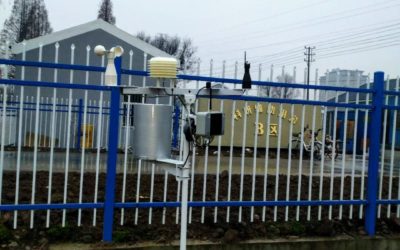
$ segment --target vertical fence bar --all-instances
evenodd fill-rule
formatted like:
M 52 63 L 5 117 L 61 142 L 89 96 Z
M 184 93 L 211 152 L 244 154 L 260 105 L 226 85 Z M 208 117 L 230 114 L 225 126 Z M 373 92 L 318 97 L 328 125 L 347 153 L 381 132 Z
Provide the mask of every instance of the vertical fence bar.
M 2 115 L 1 120 L 2 118 L 1 135 L 1 148 L 0 165 L 1 163 L 0 170 L 0 204 L 2 204 L 2 194 L 3 182 L 4 160 L 4 152 L 6 121 L 7 111 L 8 87 L 7 85 L 3 85 L 3 98 Z M 9 47 L 10 45 L 9 41 L 6 41 L 5 48 L 5 59 L 9 59 L 10 55 L 10 51 Z M 4 71 L 4 75 L 5 79 L 9 79 L 9 65 L 5 65 Z M 1 78 L 1 73 L 0 76 Z
M 40 111 L 40 97 L 41 89 L 39 86 L 37 89 L 36 105 L 36 109 L 35 116 L 36 114 L 35 125 L 34 146 L 34 151 L 32 177 L 32 181 L 31 200 L 31 204 L 35 204 L 36 182 L 37 159 L 37 158 L 39 142 L 39 133 L 38 135 L 39 127 L 39 120 L 41 116 Z M 32 229 L 34 225 L 34 212 L 35 211 L 31 210 L 30 217 L 30 228 Z M 42 45 L 39 45 L 39 62 L 43 61 L 42 60 Z M 42 73 L 41 68 L 38 68 L 38 81 L 41 81 L 41 77 Z
M 216 184 L 215 195 L 215 199 L 216 203 L 218 201 L 219 191 L 219 178 L 220 174 L 221 158 L 221 148 L 222 136 L 219 136 L 218 139 L 217 161 L 216 174 Z M 214 210 L 214 223 L 218 222 L 217 221 L 218 213 L 218 207 L 215 207 Z M 225 59 L 222 64 L 222 78 L 225 78 Z M 220 103 L 220 112 L 223 112 L 224 108 L 224 100 L 221 100 Z M 222 85 L 224 84 L 223 82 Z
M 143 55 L 143 71 L 146 71 L 147 69 L 147 55 L 145 52 Z M 146 77 L 144 76 L 142 80 L 142 87 L 145 87 L 146 85 Z M 145 95 L 142 95 L 142 103 L 145 103 Z
M 150 197 L 149 202 L 151 203 L 153 202 L 154 190 L 154 185 L 155 171 L 155 167 L 156 167 L 155 163 L 152 163 L 151 166 L 151 176 L 150 193 Z M 148 223 L 151 224 L 152 224 L 152 212 L 153 212 L 152 208 L 149 208 L 149 214 Z
M 37 116 L 39 120 L 39 125 L 40 125 L 38 129 L 38 135 L 41 135 L 43 124 L 42 119 L 43 121 L 42 116 L 44 116 L 44 112 L 46 112 L 42 110 L 42 105 L 45 106 L 44 103 L 44 99 L 45 98 L 41 97 L 38 105 L 39 105 L 39 112 L 43 112 L 41 113 L 36 113 Z M 39 137 L 38 140 L 38 147 L 40 147 L 42 146 L 41 141 L 42 141 L 41 139 L 43 138 Z
M 286 201 L 289 201 L 290 197 L 290 187 L 291 171 L 291 167 L 292 161 L 291 163 L 292 157 L 292 146 L 293 126 L 293 121 L 291 121 L 289 127 L 289 134 L 288 139 L 289 137 L 288 153 L 288 157 L 287 174 L 286 193 Z M 286 206 L 285 209 L 285 221 L 288 221 L 289 210 L 289 206 Z M 292 103 L 291 108 L 290 115 L 291 119 L 294 115 L 294 106 Z
M 141 176 L 142 160 L 140 159 L 139 158 L 138 163 L 137 177 L 136 194 L 136 202 L 137 204 L 140 200 L 140 184 Z M 137 225 L 138 221 L 138 215 L 139 211 L 137 207 L 135 209 L 135 215 L 134 224 Z
M 76 144 L 77 136 L 78 133 L 77 126 L 76 127 L 78 117 L 77 110 L 74 109 L 77 109 L 79 104 L 79 100 L 77 99 L 75 99 L 75 103 L 73 102 L 72 106 L 74 110 L 72 116 L 73 114 L 73 118 L 71 126 L 72 126 L 71 143 L 72 147 Z
M 270 79 L 271 83 L 273 81 L 274 73 L 274 66 L 275 65 L 271 64 L 270 69 Z M 267 96 L 270 97 L 270 93 L 271 87 L 267 87 Z
M 280 164 L 281 143 L 282 127 L 282 120 L 286 110 L 283 110 L 283 105 L 281 102 L 279 106 L 278 125 L 278 132 L 277 145 L 276 164 L 275 185 L 275 201 L 277 201 L 279 196 L 279 184 Z M 283 99 L 288 97 L 284 96 L 287 88 L 281 88 L 280 96 L 282 100 Z M 277 221 L 278 206 L 274 206 L 274 221 Z M 284 82 L 284 71 L 285 69 L 283 65 L 282 70 L 282 76 Z
M 31 102 L 30 109 L 31 107 L 29 122 L 29 147 L 32 147 L 32 128 L 33 118 L 32 120 L 33 115 L 33 111 L 34 105 L 33 107 L 34 98 L 35 97 L 31 96 Z
M 114 215 L 115 192 L 116 172 L 117 158 L 119 121 L 120 95 L 120 90 L 118 86 L 116 86 L 111 88 L 111 103 L 109 111 L 110 115 L 108 137 L 108 145 L 107 164 L 106 183 L 105 190 L 104 213 L 103 240 L 107 242 L 112 242 L 113 223 Z M 121 81 L 121 57 L 117 57 L 115 60 L 115 65 L 118 77 L 117 84 L 120 85 Z
M 206 186 L 207 182 L 208 168 L 208 161 L 209 151 L 209 147 L 208 143 L 207 143 L 205 151 L 204 160 L 204 162 L 203 187 L 202 201 L 205 202 L 206 198 L 206 192 L 207 188 Z M 201 210 L 201 223 L 204 223 L 205 209 L 205 207 L 202 207 Z M 213 75 L 213 59 L 211 59 L 210 62 L 210 69 L 209 74 L 211 78 Z M 181 182 L 178 182 L 178 188 L 180 183 Z M 208 110 L 210 111 L 209 107 Z M 177 211 L 179 208 L 178 206 Z M 183 114 L 185 115 L 184 112 Z M 178 216 L 177 217 L 178 219 Z
M 392 187 L 393 175 L 395 148 L 396 140 L 396 136 L 397 116 L 397 110 L 394 110 L 393 112 L 392 122 L 391 147 L 390 164 L 389 185 L 388 200 L 392 199 Z M 387 210 L 387 218 L 389 218 L 391 213 L 391 206 L 389 203 Z M 395 89 L 397 91 L 399 91 L 399 77 L 397 77 Z M 397 106 L 399 105 L 399 96 L 396 96 L 395 99 L 394 105 Z M 398 214 L 399 210 L 399 206 L 397 206 L 397 213 L 395 214 Z M 398 187 L 398 192 L 400 195 L 400 190 Z M 389 84 L 390 86 L 390 81 Z
M 106 116 L 106 120 L 105 127 L 106 125 L 105 131 L 109 131 L 109 127 L 110 113 L 110 101 L 107 101 L 106 104 L 107 104 L 106 107 L 108 111 L 108 116 Z M 105 136 L 106 141 L 105 144 L 108 148 L 108 141 L 109 137 L 107 136 Z
M 313 106 L 312 126 L 311 133 L 311 146 L 310 159 L 309 172 L 308 199 L 310 202 L 312 199 L 312 193 L 313 175 L 314 162 L 315 154 L 314 156 L 315 145 L 315 141 L 316 139 L 314 135 L 315 131 L 316 110 L 316 106 Z M 308 206 L 307 209 L 307 220 L 309 221 L 311 217 L 311 206 Z
M 355 108 L 354 113 L 355 111 L 354 124 L 353 143 L 353 153 L 352 151 L 353 156 L 352 160 L 351 179 L 351 183 L 350 200 L 354 200 L 354 180 L 355 176 L 356 156 L 357 146 L 358 122 L 358 118 L 359 110 Z M 353 205 L 350 205 L 349 218 L 352 219 L 353 217 Z M 357 73 L 357 86 L 360 86 L 360 83 L 361 73 Z M 359 104 L 359 93 L 356 93 L 356 104 Z
M 91 125 L 93 124 L 91 118 L 92 115 L 91 114 L 93 111 L 92 105 L 92 100 L 89 100 L 88 105 L 86 110 L 87 112 L 87 123 L 85 123 Z M 91 135 L 89 136 L 93 139 L 90 141 L 89 140 L 89 145 L 87 142 L 87 148 L 93 149 L 93 143 L 95 138 L 93 138 L 94 126 L 92 131 L 89 131 Z M 95 104 L 95 103 L 93 104 L 94 106 Z M 94 122 L 94 119 L 93 120 Z
M 194 191 L 194 187 L 195 179 L 194 181 L 195 176 L 195 172 L 196 156 L 196 147 L 193 147 L 192 152 L 191 169 L 190 176 L 191 174 L 190 181 L 190 196 L 189 198 L 191 203 L 193 201 Z M 189 207 L 189 214 L 188 223 L 190 224 L 192 221 L 192 207 Z M 196 100 L 195 105 L 195 115 L 198 111 L 198 107 L 199 105 L 198 100 Z M 200 68 L 198 68 L 198 73 L 200 70 Z
M 302 179 L 303 155 L 305 146 L 304 141 L 304 134 L 305 110 L 305 106 L 304 104 L 302 108 L 301 125 L 301 136 L 300 141 L 299 160 L 298 177 L 297 196 L 297 200 L 300 201 L 301 197 L 301 189 Z M 298 205 L 296 208 L 296 221 L 299 221 L 300 213 L 300 208 Z
M 45 98 L 44 113 L 45 111 L 44 116 L 44 127 L 43 138 L 43 142 L 42 146 L 45 147 L 49 147 L 49 144 L 48 146 L 46 141 L 47 133 L 47 119 L 50 108 L 49 107 L 49 98 L 47 97 Z
M 119 131 L 119 136 L 118 134 L 119 139 L 118 142 L 119 140 L 118 148 L 122 148 L 123 146 L 123 134 L 122 129 L 123 119 L 124 115 L 123 117 L 123 111 L 121 115 L 121 111 L 125 110 L 124 109 L 123 104 L 122 102 L 120 105 L 120 117 L 119 115 L 120 119 L 119 124 L 120 124 Z
M 336 145 L 333 145 L 332 148 L 331 168 L 330 179 L 330 188 L 329 199 L 332 200 L 333 200 L 333 196 L 334 178 L 334 172 L 336 156 L 339 152 L 335 151 L 337 150 Z M 337 129 L 337 117 L 338 109 L 336 106 L 334 109 L 333 128 L 333 135 L 332 139 L 333 143 L 336 143 Z M 332 205 L 329 206 L 328 217 L 330 221 L 332 218 Z M 335 103 L 339 102 L 338 101 L 339 93 L 336 91 Z M 337 84 L 338 82 L 338 76 L 337 78 Z
M 247 125 L 248 107 L 248 102 L 246 101 L 244 105 L 244 114 L 243 112 L 244 119 L 243 123 L 244 123 L 243 127 L 242 146 L 241 166 L 240 173 L 240 189 L 239 200 L 242 201 L 243 201 L 244 178 L 245 164 L 245 159 L 246 149 L 245 151 L 246 145 L 246 137 Z M 239 209 L 238 221 L 241 222 L 242 220 L 242 206 L 240 206 Z
M 29 107 L 27 103 L 29 102 L 29 98 L 30 97 L 26 96 L 24 106 L 26 107 L 24 111 L 23 112 L 24 119 L 23 126 L 24 126 L 23 131 L 24 131 L 23 134 L 24 135 L 26 136 L 28 131 L 27 132 L 28 126 L 28 121 L 27 123 L 29 112 L 27 109 Z M 27 142 L 26 137 L 23 138 L 24 144 L 23 142 L 24 147 L 27 147 Z M 24 74 L 21 75 L 24 76 Z M 25 79 L 20 79 L 23 80 Z M 22 90 L 22 87 L 21 88 Z M 21 96 L 22 98 L 22 95 Z
M 7 89 L 8 89 L 6 84 L 4 84 L 3 87 L 3 94 L 1 118 L 2 122 L 1 127 L 1 136 L 0 155 L 0 206 L 2 203 L 2 193 L 3 181 L 4 161 L 4 156 L 5 132 L 6 126 L 7 98 Z
M 23 116 L 23 112 L 24 90 L 24 86 L 21 86 L 20 97 L 19 115 L 18 120 L 19 120 L 18 125 L 18 142 L 17 155 L 16 176 L 16 183 L 15 200 L 14 204 L 17 205 L 19 202 L 19 196 L 20 170 L 21 166 L 22 148 L 22 139 L 23 135 L 22 134 Z M 14 213 L 13 228 L 16 229 L 17 227 L 18 211 L 15 210 Z M 23 47 L 22 60 L 25 61 L 26 59 L 26 43 L 24 42 L 22 43 Z M 22 66 L 21 71 L 21 80 L 25 80 L 25 68 L 26 67 Z M 1 199 L 0 202 L 1 204 Z
M 64 136 L 62 135 L 63 127 L 63 123 L 64 125 L 63 120 L 64 120 L 63 117 L 65 117 L 65 113 L 63 112 L 64 110 L 64 99 L 62 98 L 60 98 L 60 112 L 61 110 L 60 118 L 59 135 L 59 143 L 58 147 L 61 148 L 62 148 L 64 140 L 63 141 L 63 137 L 65 136 L 65 129 L 64 131 Z
M 99 174 L 100 168 L 100 156 L 103 134 L 103 103 L 104 105 L 103 98 L 103 91 L 100 91 L 99 104 L 98 112 L 97 129 L 97 143 L 96 153 L 95 174 L 95 182 L 94 199 L 94 203 L 97 203 L 98 195 Z M 93 223 L 92 221 L 93 226 L 96 226 L 97 214 L 97 210 L 98 209 L 94 208 L 93 213 Z M 102 71 L 101 76 L 101 85 L 104 85 L 104 74 Z M 103 68 L 104 66 L 105 56 L 102 56 L 101 60 L 101 64 Z
M 55 87 L 53 90 L 52 107 L 50 131 L 50 153 L 49 172 L 48 179 L 49 177 L 48 186 L 48 204 L 51 204 L 52 188 L 53 167 L 54 159 L 55 136 L 56 120 L 57 120 L 56 109 L 56 100 L 57 90 Z M 55 63 L 58 63 L 58 59 L 59 43 L 55 43 Z M 50 210 L 47 210 L 46 219 L 46 227 L 48 228 L 50 224 Z M 53 77 L 54 82 L 57 82 L 58 76 L 58 69 L 54 69 L 54 79 Z
M 364 198 L 365 172 L 366 166 L 367 146 L 367 140 L 368 130 L 369 110 L 367 109 L 365 110 L 364 119 L 364 124 L 363 139 L 363 143 L 362 148 L 363 146 L 362 153 L 363 151 L 362 158 L 361 181 L 360 194 L 360 200 L 363 200 Z M 360 220 L 363 216 L 363 205 L 360 205 L 359 216 Z M 368 105 L 369 103 L 369 98 L 370 94 L 368 93 L 366 96 L 365 104 Z M 367 89 L 370 89 L 370 78 L 368 74 L 367 83 Z
M 86 137 L 87 129 L 87 124 L 88 96 L 88 92 L 86 89 L 84 92 L 83 117 L 83 123 L 81 126 L 83 125 L 82 141 L 81 150 L 81 161 L 80 174 L 79 195 L 79 204 L 81 204 L 83 199 L 84 178 L 85 164 L 86 166 L 85 158 L 86 154 L 85 154 L 87 147 L 87 135 Z M 90 57 L 90 53 L 91 47 L 88 45 L 86 48 L 86 65 L 89 66 Z M 81 226 L 82 209 L 78 209 L 78 215 L 77 226 Z M 85 84 L 88 85 L 89 83 L 89 71 L 85 71 Z M 77 127 L 77 131 L 81 131 L 82 129 L 81 127 Z
M 149 202 L 153 202 L 154 196 L 154 183 L 155 177 L 156 165 L 157 164 L 153 163 L 151 165 L 151 172 L 150 189 L 150 198 Z M 149 224 L 152 224 L 153 210 L 153 208 L 149 208 Z M 159 97 L 156 97 L 156 104 L 159 104 Z
M 348 108 L 345 108 L 343 132 L 343 137 L 342 156 L 342 167 L 341 171 L 340 188 L 340 200 L 343 200 L 344 192 L 344 181 L 346 162 L 347 140 L 347 136 L 348 118 Z M 339 217 L 340 221 L 342 219 L 343 211 L 343 205 L 339 205 Z M 346 92 L 346 103 L 350 102 L 349 101 L 349 92 Z M 347 80 L 349 83 L 350 74 L 351 73 L 348 73 Z
M 81 145 L 82 131 L 82 123 L 83 105 L 83 100 L 81 98 L 79 99 L 78 110 L 77 133 L 77 139 L 76 146 L 75 146 L 77 150 L 80 149 Z
M 322 135 L 322 146 L 321 144 L 322 149 L 321 156 L 320 169 L 320 173 L 319 194 L 319 200 L 322 200 L 323 184 L 324 169 L 325 161 L 325 149 L 326 145 L 327 121 L 327 106 L 324 106 L 323 122 Z M 318 205 L 318 220 L 321 220 L 322 208 L 321 204 L 319 207 Z M 324 100 L 328 99 L 327 98 L 327 91 L 325 91 L 325 96 Z M 334 157 L 333 155 L 330 157 Z
M 385 170 L 385 149 L 386 145 L 387 127 L 388 110 L 386 109 L 382 112 L 384 112 L 383 119 L 383 131 L 381 149 L 380 154 L 381 152 L 380 167 L 380 171 L 379 184 L 378 199 L 382 199 L 383 179 L 384 174 Z M 380 218 L 381 216 L 381 209 L 382 205 L 380 203 L 377 208 L 377 217 Z M 384 84 L 384 89 L 389 90 L 389 76 L 387 76 L 386 81 L 386 87 Z M 387 106 L 389 103 L 389 96 L 387 95 L 385 97 L 384 95 L 385 102 L 384 102 Z
M 266 129 L 267 131 L 265 136 L 266 136 L 265 156 L 264 165 L 264 171 L 263 190 L 263 201 L 267 201 L 267 190 L 268 184 L 267 186 L 268 177 L 269 151 L 270 131 L 270 124 L 272 109 L 271 103 L 268 103 L 267 114 L 267 120 Z M 262 221 L 265 222 L 266 216 L 266 206 L 263 206 L 262 215 Z
M 69 89 L 68 105 L 68 109 L 67 121 L 65 124 L 67 128 L 67 133 L 66 133 L 64 138 L 64 142 L 66 146 L 66 153 L 64 181 L 64 186 L 63 203 L 65 204 L 67 203 L 68 185 L 69 170 L 70 142 L 71 142 L 70 137 L 71 132 L 72 110 L 72 101 L 73 103 L 72 94 L 72 89 Z M 71 46 L 71 64 L 74 64 L 74 56 L 75 46 L 73 43 Z M 64 228 L 66 221 L 66 209 L 63 209 L 62 225 Z M 74 83 L 73 82 L 74 76 L 74 72 L 72 69 L 70 72 L 70 84 Z
M 130 133 L 130 125 L 131 101 L 131 97 L 129 94 L 127 102 L 127 110 L 125 120 L 125 140 L 124 153 L 123 170 L 123 174 L 122 193 L 121 202 L 125 203 L 126 189 L 127 165 L 128 165 L 128 152 Z M 125 212 L 124 208 L 121 208 L 121 212 L 120 225 L 123 225 L 124 223 L 125 216 Z M 131 50 L 130 49 L 129 56 L 129 68 L 131 71 L 132 67 L 133 51 Z M 132 77 L 130 74 L 129 77 L 128 85 L 131 86 L 132 82 Z
M 7 120 L 9 120 L 8 133 L 8 140 L 7 145 L 11 145 L 11 134 L 12 134 L 11 130 L 13 126 L 12 125 L 12 121 L 13 113 L 14 113 L 12 108 L 13 104 L 13 97 L 15 97 L 11 94 L 10 98 L 9 103 L 11 109 L 9 109 L 8 116 L 11 117 Z
M 232 176 L 232 172 L 233 156 L 234 130 L 235 126 L 234 120 L 235 122 L 235 117 L 236 101 L 233 101 L 232 105 L 231 118 L 231 126 L 230 145 L 230 153 L 229 157 L 228 174 L 228 188 L 227 193 L 228 191 L 227 197 L 227 201 L 229 201 L 231 200 L 231 196 Z M 229 206 L 227 207 L 226 222 L 229 222 L 230 218 L 230 208 Z
M 167 195 L 168 179 L 168 173 L 169 172 L 165 171 L 164 178 L 164 189 L 163 200 L 165 203 L 167 199 Z M 165 224 L 166 214 L 166 207 L 163 208 L 162 218 L 162 222 L 163 226 Z
M 261 105 L 258 101 L 255 105 L 255 109 L 256 115 L 254 126 L 254 138 L 253 157 L 252 176 L 252 186 L 251 201 L 255 201 L 256 178 L 257 156 L 257 149 L 259 130 L 259 119 L 260 107 Z M 250 216 L 250 221 L 253 222 L 254 218 L 254 206 L 251 207 Z
M 315 69 L 315 80 L 314 85 L 317 85 L 318 81 L 318 73 L 319 73 L 318 69 Z M 314 100 L 318 100 L 319 91 L 314 89 Z
M 261 81 L 262 69 L 262 64 L 259 64 L 258 67 L 258 80 Z M 261 86 L 257 86 L 257 96 L 260 96 L 261 94 L 260 89 L 261 91 Z
M 365 228 L 368 235 L 372 236 L 375 234 L 376 212 L 376 208 L 378 176 L 380 142 L 382 125 L 381 121 L 382 113 L 382 101 L 384 97 L 383 88 L 384 90 L 384 72 L 374 72 L 374 85 L 373 87 L 374 91 L 372 103 L 373 107 L 371 114 L 370 133 L 370 142 L 369 159 L 368 168 L 367 191 L 367 200 L 365 220 Z

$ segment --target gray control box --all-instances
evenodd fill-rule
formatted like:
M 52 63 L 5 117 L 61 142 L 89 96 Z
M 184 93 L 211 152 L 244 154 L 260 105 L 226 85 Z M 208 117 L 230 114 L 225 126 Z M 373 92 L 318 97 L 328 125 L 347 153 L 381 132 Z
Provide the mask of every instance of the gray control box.
M 225 114 L 221 112 L 198 112 L 196 115 L 196 135 L 204 136 L 207 137 L 223 135 L 224 133 L 225 118 Z

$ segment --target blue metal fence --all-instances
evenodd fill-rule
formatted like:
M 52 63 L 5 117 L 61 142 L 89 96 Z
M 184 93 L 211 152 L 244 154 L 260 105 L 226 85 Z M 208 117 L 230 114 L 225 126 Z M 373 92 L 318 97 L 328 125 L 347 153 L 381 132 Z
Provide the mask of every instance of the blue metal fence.
M 400 107 L 398 103 L 393 105 L 387 105 L 383 101 L 388 94 L 397 98 L 400 96 L 400 91 L 384 91 L 384 72 L 375 72 L 373 89 L 363 88 L 349 88 L 281 83 L 265 81 L 254 81 L 253 85 L 273 87 L 292 88 L 305 90 L 309 89 L 321 91 L 330 91 L 350 93 L 360 93 L 372 95 L 372 104 L 342 103 L 327 101 L 307 100 L 274 98 L 244 95 L 240 96 L 218 96 L 213 98 L 224 100 L 230 100 L 236 103 L 242 100 L 247 108 L 248 102 L 265 103 L 269 105 L 273 103 L 294 105 L 298 104 L 314 107 L 318 106 L 334 108 L 352 109 L 362 112 L 370 113 L 369 132 L 369 150 L 363 150 L 363 159 L 368 158 L 368 168 L 361 171 L 362 182 L 367 174 L 366 196 L 363 195 L 363 191 L 358 199 L 344 199 L 341 193 L 341 199 L 333 199 L 332 194 L 329 200 L 321 199 L 321 191 L 319 199 L 312 199 L 311 195 L 305 200 L 298 197 L 296 201 L 288 198 L 284 200 L 278 199 L 278 192 L 279 170 L 276 171 L 276 187 L 274 200 L 257 200 L 248 198 L 237 200 L 230 200 L 220 201 L 217 196 L 215 201 L 207 200 L 193 200 L 193 195 L 188 206 L 192 208 L 199 207 L 203 208 L 208 207 L 258 207 L 262 208 L 269 207 L 285 207 L 316 206 L 327 208 L 336 205 L 345 206 L 359 206 L 361 211 L 365 205 L 365 230 L 371 237 L 375 234 L 378 205 L 400 205 L 400 200 L 389 197 L 387 199 L 379 198 L 379 186 L 384 185 L 379 177 L 381 162 L 382 115 L 385 110 L 399 111 Z M 55 89 L 71 89 L 97 91 L 110 93 L 110 99 L 111 103 L 109 112 L 107 166 L 104 202 L 94 202 L 34 204 L 0 204 L 0 211 L 35 210 L 60 209 L 104 209 L 103 230 L 103 240 L 111 242 L 114 222 L 114 211 L 118 208 L 172 208 L 180 206 L 179 197 L 176 201 L 122 202 L 116 202 L 115 195 L 118 151 L 119 125 L 121 117 L 120 106 L 120 96 L 121 74 L 147 77 L 149 72 L 126 69 L 121 69 L 120 57 L 116 62 L 119 86 L 115 87 L 101 86 L 97 84 L 71 84 L 67 83 L 0 79 L 0 84 L 18 86 L 43 87 Z M 78 65 L 21 61 L 0 59 L 0 64 L 28 67 L 41 67 L 46 68 L 104 72 L 106 68 Z M 178 79 L 184 80 L 220 82 L 226 84 L 237 84 L 242 81 L 234 79 L 186 75 L 178 75 Z M 346 163 L 346 153 L 342 153 L 343 171 Z M 245 153 L 243 148 L 241 157 L 243 161 L 241 167 L 243 168 Z M 266 161 L 268 161 L 268 146 L 265 146 L 266 154 Z M 83 103 L 78 104 L 79 111 L 83 109 Z M 310 181 L 313 181 L 313 173 L 310 169 Z M 336 163 L 332 160 L 332 171 Z M 79 120 L 81 125 L 83 117 L 79 116 Z M 289 146 L 288 160 L 291 158 Z M 313 156 L 311 156 L 311 167 L 313 164 Z M 173 130 L 178 134 L 176 125 Z M 4 152 L 4 145 L 2 145 L 2 155 Z M 301 170 L 299 170 L 299 178 L 301 178 Z M 321 170 L 320 179 L 324 175 Z M 266 185 L 262 192 L 266 193 Z M 178 140 L 173 140 L 175 146 Z M 393 179 L 393 173 L 388 177 Z M 232 111 L 232 125 L 234 119 Z M 243 178 L 243 169 L 240 177 Z M 4 102 L 2 108 L 6 109 Z M 334 141 L 336 135 L 332 134 Z M 193 158 L 197 156 L 194 151 Z M 255 164 L 257 156 L 253 159 Z M 300 163 L 305 159 L 300 158 Z M 341 190 L 345 189 L 342 184 Z M 220 156 L 220 149 L 217 156 Z M 360 190 L 364 190 L 363 185 Z M 208 147 L 206 157 L 208 156 Z M 193 193 L 193 184 L 191 192 Z

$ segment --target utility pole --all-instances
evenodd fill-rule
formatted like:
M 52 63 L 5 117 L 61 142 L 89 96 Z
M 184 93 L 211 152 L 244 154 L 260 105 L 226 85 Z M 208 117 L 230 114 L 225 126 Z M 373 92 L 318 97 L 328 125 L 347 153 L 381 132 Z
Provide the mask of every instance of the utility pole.
M 307 82 L 306 80 L 307 86 L 309 86 L 310 80 L 310 70 L 311 62 L 314 62 L 313 56 L 315 56 L 315 52 L 314 54 L 313 51 L 315 48 L 316 47 L 305 46 L 305 51 L 304 55 L 306 56 L 304 60 L 307 64 Z M 307 96 L 307 100 L 309 100 L 309 89 L 306 90 Z

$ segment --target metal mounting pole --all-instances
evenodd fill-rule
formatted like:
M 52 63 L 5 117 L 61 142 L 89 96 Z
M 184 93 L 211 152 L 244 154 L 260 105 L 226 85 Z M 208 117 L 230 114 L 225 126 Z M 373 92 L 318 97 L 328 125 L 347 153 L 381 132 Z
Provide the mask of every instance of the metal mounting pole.
M 180 250 L 186 250 L 187 240 L 187 223 L 188 201 L 189 178 L 190 174 L 190 162 L 188 159 L 186 162 L 186 157 L 188 157 L 190 152 L 189 147 L 189 143 L 184 137 L 184 145 L 183 154 L 185 163 L 182 168 L 181 175 L 178 179 L 182 181 L 182 185 L 181 208 L 181 221 L 180 244 Z M 192 95 L 185 95 L 186 109 L 187 110 L 186 114 L 189 119 L 191 105 L 194 104 L 196 96 Z
M 182 186 L 181 207 L 181 222 L 180 243 L 180 249 L 182 250 L 186 250 L 187 240 L 187 222 L 188 200 L 188 192 L 189 184 L 188 186 L 189 180 L 190 164 L 188 160 L 183 167 L 182 170 L 182 175 L 180 178 L 182 182 Z M 183 155 L 186 156 L 189 154 L 189 143 L 185 138 L 184 141 L 184 146 Z

